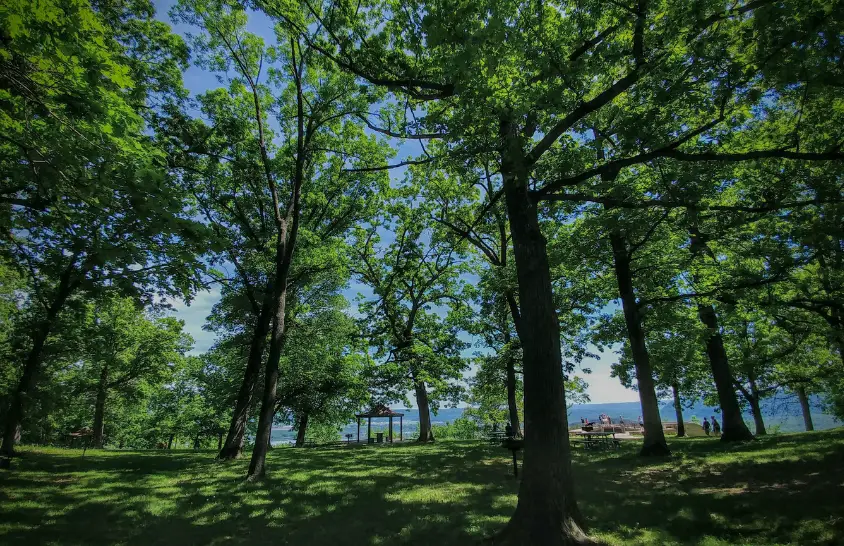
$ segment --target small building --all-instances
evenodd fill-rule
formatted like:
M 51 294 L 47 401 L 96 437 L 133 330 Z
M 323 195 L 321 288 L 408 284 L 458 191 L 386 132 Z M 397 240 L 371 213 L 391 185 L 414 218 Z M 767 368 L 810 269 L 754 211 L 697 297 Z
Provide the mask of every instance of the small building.
M 387 418 L 389 421 L 389 429 L 387 440 L 389 443 L 393 443 L 393 418 L 398 416 L 400 423 L 400 440 L 403 439 L 403 413 L 398 413 L 393 411 L 388 407 L 382 404 L 377 404 L 365 412 L 356 414 L 357 422 L 357 442 L 360 443 L 360 433 L 361 419 L 367 419 L 367 442 L 371 442 L 371 424 L 373 418 Z

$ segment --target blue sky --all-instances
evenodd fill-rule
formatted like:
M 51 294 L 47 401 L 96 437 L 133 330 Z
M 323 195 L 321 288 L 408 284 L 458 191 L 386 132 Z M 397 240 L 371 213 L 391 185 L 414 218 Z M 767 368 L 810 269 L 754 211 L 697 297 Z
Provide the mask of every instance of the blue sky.
M 613 351 L 605 351 L 601 360 L 588 359 L 581 365 L 592 370 L 592 374 L 584 376 L 589 384 L 588 393 L 593 403 L 638 401 L 638 394 L 622 386 L 617 379 L 610 377 L 610 365 L 618 359 Z M 214 342 L 215 334 L 202 329 L 206 318 L 220 296 L 218 289 L 197 293 L 190 305 L 180 301 L 171 301 L 173 315 L 185 321 L 186 329 L 195 340 L 194 354 L 206 351 Z M 184 75 L 185 86 L 194 94 L 198 94 L 221 85 L 214 74 L 205 71 L 192 65 Z M 193 30 L 189 26 L 173 23 L 168 14 L 177 0 L 154 0 L 158 18 L 170 24 L 178 34 L 185 36 Z M 248 27 L 250 31 L 261 36 L 270 44 L 275 40 L 269 19 L 262 14 L 256 14 L 250 18 Z M 360 291 L 365 294 L 372 293 L 364 287 L 355 283 L 344 293 L 351 302 Z M 398 160 L 414 152 L 410 145 L 399 150 Z M 400 180 L 404 175 L 404 168 L 390 171 L 394 180 Z M 474 347 L 467 351 L 467 356 L 478 350 Z

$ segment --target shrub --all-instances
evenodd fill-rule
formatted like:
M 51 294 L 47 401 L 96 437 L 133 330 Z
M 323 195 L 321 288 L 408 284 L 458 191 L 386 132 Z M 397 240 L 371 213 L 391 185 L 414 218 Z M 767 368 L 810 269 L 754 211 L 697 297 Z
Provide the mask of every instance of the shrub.
M 482 431 L 474 420 L 463 417 L 455 419 L 452 423 L 447 423 L 444 425 L 437 425 L 432 427 L 433 433 L 435 439 L 449 439 L 456 440 L 477 439 L 482 437 Z

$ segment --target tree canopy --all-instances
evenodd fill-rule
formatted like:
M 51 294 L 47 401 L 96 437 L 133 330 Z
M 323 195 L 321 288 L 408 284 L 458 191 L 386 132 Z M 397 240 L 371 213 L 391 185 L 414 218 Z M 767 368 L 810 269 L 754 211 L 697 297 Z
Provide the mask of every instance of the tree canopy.
M 359 409 L 373 403 L 415 405 L 419 412 L 418 441 L 433 442 L 432 416 L 443 406 L 469 403 L 466 414 L 478 428 L 506 420 L 524 443 L 525 464 L 515 513 L 495 543 L 563 545 L 588 540 L 573 485 L 567 405 L 587 399 L 591 363 L 607 354 L 613 376 L 638 392 L 644 424 L 643 456 L 669 456 L 659 401 L 672 399 L 681 436 L 685 406 L 702 399 L 720 410 L 724 443 L 754 439 L 743 415 L 752 414 L 755 435 L 767 434 L 761 403 L 780 394 L 798 399 L 807 429 L 812 429 L 810 397 L 844 417 L 844 42 L 844 6 L 840 0 L 543 0 L 250 0 L 179 0 L 169 14 L 156 14 L 151 1 L 43 0 L 36 9 L 16 1 L 0 10 L 0 390 L 3 439 L 0 463 L 8 467 L 17 442 L 57 442 L 82 429 L 97 447 L 217 447 L 218 459 L 236 459 L 251 445 L 250 481 L 264 477 L 274 425 L 293 427 L 299 447 L 314 438 L 331 442 Z M 194 352 L 184 323 L 167 310 L 175 300 L 188 302 L 205 289 L 221 294 L 202 326 L 216 337 L 210 349 Z M 189 75 L 198 73 L 218 83 L 193 90 Z

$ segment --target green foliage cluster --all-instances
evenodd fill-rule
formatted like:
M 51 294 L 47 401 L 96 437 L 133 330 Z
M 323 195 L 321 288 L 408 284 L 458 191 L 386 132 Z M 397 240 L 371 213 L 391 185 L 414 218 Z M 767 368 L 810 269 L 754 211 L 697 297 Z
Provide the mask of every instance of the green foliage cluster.
M 443 425 L 432 425 L 434 437 L 440 440 L 476 440 L 484 437 L 484 428 L 479 425 L 478 421 L 467 416 L 458 418 L 451 422 Z

